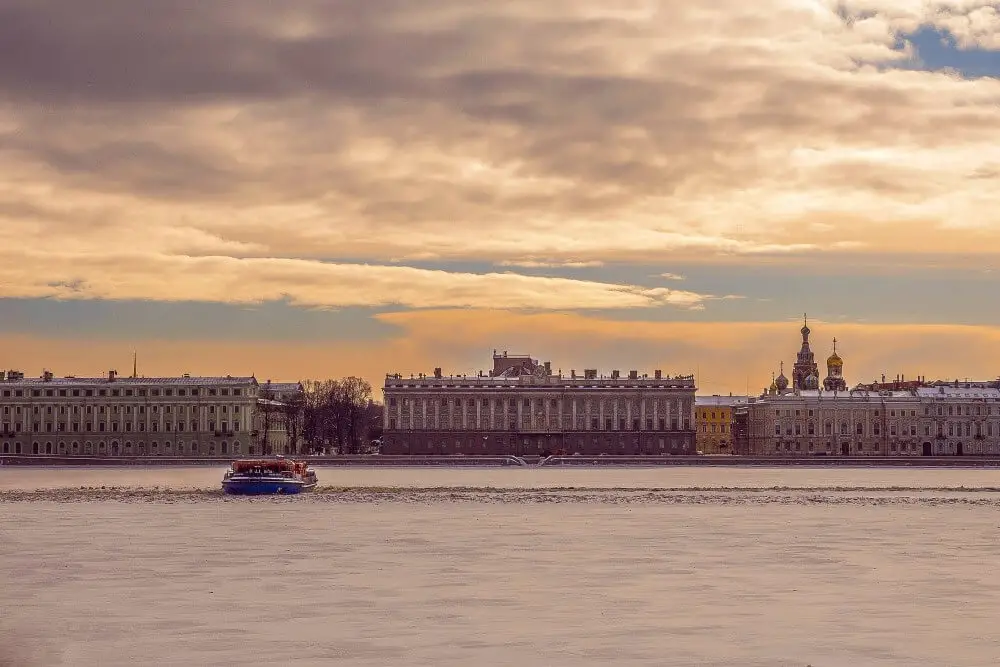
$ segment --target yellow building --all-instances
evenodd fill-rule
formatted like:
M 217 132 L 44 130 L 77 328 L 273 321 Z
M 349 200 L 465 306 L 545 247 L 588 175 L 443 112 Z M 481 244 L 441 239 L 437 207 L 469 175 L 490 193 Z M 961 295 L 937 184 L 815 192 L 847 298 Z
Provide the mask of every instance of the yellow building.
M 705 454 L 733 454 L 733 436 L 734 408 L 748 403 L 747 396 L 714 396 L 696 396 L 695 405 L 696 447 L 699 452 Z

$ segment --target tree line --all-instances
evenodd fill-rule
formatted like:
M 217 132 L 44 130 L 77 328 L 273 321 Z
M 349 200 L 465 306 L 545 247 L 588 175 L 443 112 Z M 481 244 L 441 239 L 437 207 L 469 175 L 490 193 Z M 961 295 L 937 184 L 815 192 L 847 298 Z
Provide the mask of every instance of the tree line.
M 361 378 L 347 377 L 342 379 L 304 380 L 302 393 L 271 404 L 266 387 L 262 387 L 261 398 L 265 399 L 259 410 L 261 418 L 261 435 L 266 438 L 266 433 L 276 428 L 284 429 L 291 453 L 300 454 L 322 453 L 360 454 L 369 453 L 373 447 L 372 442 L 382 437 L 383 405 L 374 402 L 370 383 Z M 262 451 L 268 452 L 272 449 L 264 441 Z

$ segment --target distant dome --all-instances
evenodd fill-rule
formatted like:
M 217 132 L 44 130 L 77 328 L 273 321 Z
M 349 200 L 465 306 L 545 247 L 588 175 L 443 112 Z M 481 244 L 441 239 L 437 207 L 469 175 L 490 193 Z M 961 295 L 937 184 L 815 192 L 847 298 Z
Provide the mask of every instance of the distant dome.
M 784 391 L 787 389 L 789 382 L 785 375 L 782 372 L 775 381 L 775 383 L 779 391 Z
M 835 337 L 833 340 L 833 352 L 831 356 L 827 359 L 827 366 L 830 368 L 843 368 L 843 361 L 841 357 L 837 354 L 836 345 L 837 347 L 837 340 Z

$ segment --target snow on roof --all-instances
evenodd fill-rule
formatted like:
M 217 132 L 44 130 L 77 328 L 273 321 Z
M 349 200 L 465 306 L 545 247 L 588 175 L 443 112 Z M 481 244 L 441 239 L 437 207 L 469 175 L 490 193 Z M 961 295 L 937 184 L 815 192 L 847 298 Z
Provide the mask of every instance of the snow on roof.
M 302 385 L 297 382 L 271 382 L 269 383 L 265 382 L 260 384 L 260 387 L 274 392 L 284 393 L 285 392 L 298 392 L 303 390 Z
M 737 405 L 747 404 L 749 401 L 749 396 L 728 396 L 713 395 L 709 396 L 695 396 L 695 406 L 725 406 L 729 407 Z
M 1000 389 L 980 387 L 968 387 L 939 386 L 935 387 L 926 387 L 917 389 L 918 395 L 925 398 L 971 398 L 1000 399 Z
M 237 385 L 256 384 L 256 379 L 252 376 L 224 376 L 220 377 L 203 376 L 199 377 L 132 378 L 128 377 L 116 377 L 112 380 L 107 377 L 54 377 L 47 379 L 38 377 L 7 380 L 0 380 L 0 386 L 85 386 L 99 385 L 150 386 L 177 385 L 188 386 L 225 385 Z

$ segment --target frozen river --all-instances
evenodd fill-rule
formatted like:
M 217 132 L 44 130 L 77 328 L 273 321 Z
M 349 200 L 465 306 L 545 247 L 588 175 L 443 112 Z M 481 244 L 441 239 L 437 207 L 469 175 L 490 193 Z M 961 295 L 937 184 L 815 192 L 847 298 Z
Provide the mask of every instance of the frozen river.
M 225 499 L 215 494 L 222 468 L 74 469 L 0 468 L 0 665 L 286 665 L 562 665 L 959 666 L 995 665 L 1000 657 L 1000 583 L 994 573 L 1000 554 L 1000 472 L 985 470 L 838 469 L 320 469 L 321 485 L 337 488 L 299 498 Z M 79 487 L 155 487 L 161 491 L 83 489 Z

